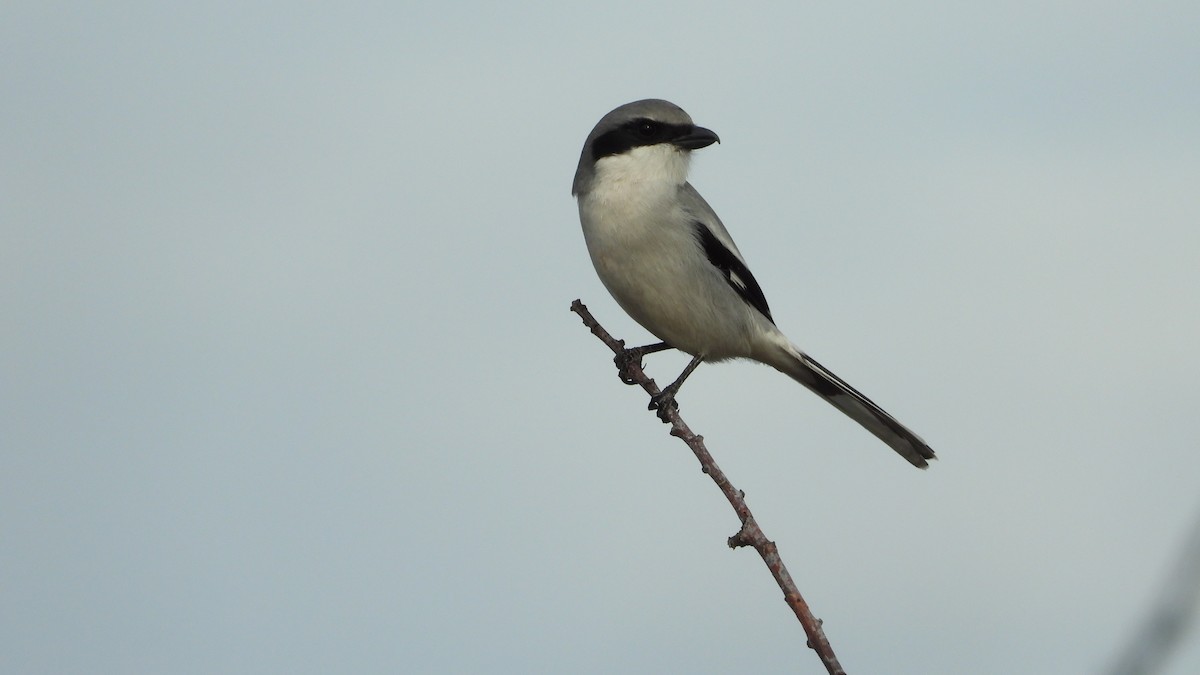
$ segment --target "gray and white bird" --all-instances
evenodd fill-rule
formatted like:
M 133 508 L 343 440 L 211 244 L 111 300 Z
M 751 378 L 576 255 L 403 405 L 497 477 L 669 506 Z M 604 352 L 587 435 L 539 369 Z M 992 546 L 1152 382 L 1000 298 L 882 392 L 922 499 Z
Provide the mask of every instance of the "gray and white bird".
M 924 441 L 889 414 L 794 345 L 777 327 L 762 291 L 723 223 L 687 179 L 691 151 L 719 142 L 717 133 L 696 125 L 683 109 L 665 100 L 647 99 L 622 105 L 602 117 L 585 141 L 571 191 L 576 198 L 586 245 L 598 276 L 619 305 L 636 321 L 664 342 L 626 351 L 617 362 L 638 360 L 645 354 L 674 348 L 694 356 L 681 375 L 650 403 L 661 414 L 671 405 L 682 383 L 700 363 L 745 358 L 764 363 L 792 377 L 875 435 L 915 466 L 923 469 L 936 454 Z

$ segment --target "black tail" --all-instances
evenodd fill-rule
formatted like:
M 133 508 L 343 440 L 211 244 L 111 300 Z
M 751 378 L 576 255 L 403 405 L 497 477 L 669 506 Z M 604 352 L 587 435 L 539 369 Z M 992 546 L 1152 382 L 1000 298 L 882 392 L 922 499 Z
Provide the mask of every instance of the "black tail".
M 879 438 L 915 466 L 922 469 L 927 468 L 929 459 L 935 459 L 935 452 L 918 436 L 869 399 L 810 357 L 794 348 L 789 355 L 794 358 L 781 370 L 823 398 Z

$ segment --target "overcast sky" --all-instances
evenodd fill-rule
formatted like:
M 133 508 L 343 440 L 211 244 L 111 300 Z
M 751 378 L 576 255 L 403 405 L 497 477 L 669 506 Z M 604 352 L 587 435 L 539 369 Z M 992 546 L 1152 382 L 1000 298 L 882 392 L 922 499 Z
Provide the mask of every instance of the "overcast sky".
M 608 353 L 567 310 L 580 297 L 610 331 L 634 344 L 652 340 L 612 302 L 590 268 L 569 188 L 583 138 L 608 109 L 642 97 L 669 98 L 723 138 L 694 156 L 692 180 L 728 225 L 765 291 L 779 325 L 806 350 L 926 438 L 941 459 L 921 473 L 827 404 L 775 371 L 748 362 L 701 367 L 680 394 L 681 412 L 750 501 L 850 673 L 1097 673 L 1110 662 L 1151 602 L 1200 507 L 1200 90 L 1199 3 L 1094 2 L 750 4 L 705 8 L 678 3 L 245 3 L 3 3 L 0 27 L 0 671 L 16 673 L 636 673 L 823 672 L 757 555 L 724 547 L 738 522 L 692 456 L 645 408 L 645 395 L 618 382 Z M 1200 639 L 1193 636 L 1169 664 L 1173 675 L 1200 672 Z M 649 375 L 668 383 L 687 361 L 670 353 L 647 358 Z

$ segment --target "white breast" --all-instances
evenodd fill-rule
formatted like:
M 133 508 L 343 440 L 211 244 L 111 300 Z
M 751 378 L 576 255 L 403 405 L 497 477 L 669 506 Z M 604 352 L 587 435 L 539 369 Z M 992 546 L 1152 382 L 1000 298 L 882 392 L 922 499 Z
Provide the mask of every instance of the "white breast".
M 580 219 L 590 255 L 599 277 L 623 309 L 655 336 L 684 351 L 717 359 L 748 355 L 755 314 L 710 264 L 696 236 L 695 215 L 685 211 L 680 196 L 688 168 L 688 154 L 670 146 L 649 146 L 599 160 L 591 189 L 579 196 Z

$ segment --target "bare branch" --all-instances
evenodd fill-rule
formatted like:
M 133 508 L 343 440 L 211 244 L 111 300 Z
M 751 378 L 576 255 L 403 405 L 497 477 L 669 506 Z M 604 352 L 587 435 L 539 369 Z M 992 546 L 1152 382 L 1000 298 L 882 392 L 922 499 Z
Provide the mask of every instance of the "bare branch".
M 704 444 L 702 436 L 694 434 L 680 417 L 676 408 L 670 407 L 664 411 L 659 411 L 660 417 L 671 424 L 671 433 L 685 442 L 699 461 L 704 472 L 710 476 L 732 506 L 741 523 L 741 529 L 727 540 L 731 548 L 752 546 L 760 555 L 782 591 L 786 602 L 793 611 L 808 637 L 808 646 L 815 651 L 830 675 L 846 675 L 823 631 L 821 620 L 814 616 L 798 590 L 779 554 L 775 543 L 769 540 L 759 526 L 745 501 L 743 492 L 736 489 L 716 463 Z M 594 335 L 619 357 L 625 351 L 624 342 L 613 338 L 594 318 L 578 298 L 571 304 L 571 310 L 577 314 Z M 652 397 L 660 392 L 657 386 L 642 370 L 640 360 L 634 359 L 626 364 L 623 374 L 632 382 L 640 386 Z

